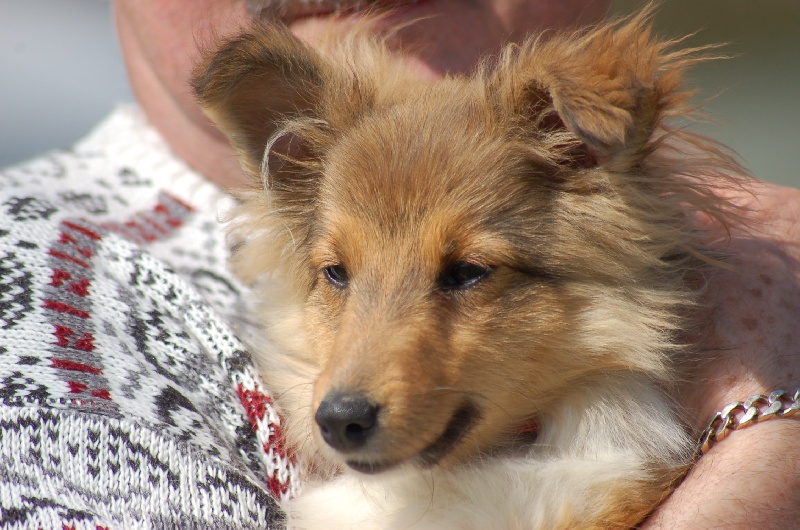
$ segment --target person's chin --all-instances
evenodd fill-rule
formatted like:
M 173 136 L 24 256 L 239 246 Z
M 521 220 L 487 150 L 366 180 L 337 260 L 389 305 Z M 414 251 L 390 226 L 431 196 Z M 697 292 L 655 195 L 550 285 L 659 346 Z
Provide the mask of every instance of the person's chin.
M 313 43 L 329 32 L 332 24 L 348 26 L 362 22 L 366 17 L 374 18 L 369 22 L 370 26 L 380 33 L 395 27 L 410 23 L 417 19 L 421 19 L 437 15 L 437 4 L 442 4 L 448 0 L 395 0 L 397 1 L 375 2 L 386 7 L 365 8 L 337 13 L 330 12 L 323 7 L 318 11 L 310 10 L 300 15 L 290 16 L 284 20 L 293 33 L 305 41 Z
M 470 72 L 481 57 L 504 44 L 508 34 L 499 24 L 487 3 L 471 2 L 467 5 L 463 0 L 417 0 L 417 2 L 404 4 L 385 12 L 378 11 L 378 18 L 369 18 L 365 21 L 369 28 L 379 34 L 395 34 L 389 41 L 390 47 L 402 51 L 410 70 L 423 79 L 437 79 L 448 73 L 458 74 Z M 314 47 L 338 27 L 346 29 L 364 22 L 369 15 L 364 10 L 335 15 L 331 14 L 298 17 L 286 22 L 293 33 Z

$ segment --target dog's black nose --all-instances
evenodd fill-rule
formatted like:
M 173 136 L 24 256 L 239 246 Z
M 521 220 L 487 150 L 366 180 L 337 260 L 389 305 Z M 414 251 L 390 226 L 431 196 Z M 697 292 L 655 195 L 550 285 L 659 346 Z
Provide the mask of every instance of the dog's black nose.
M 339 451 L 348 452 L 361 448 L 375 431 L 378 412 L 378 408 L 362 395 L 337 392 L 332 392 L 325 397 L 316 411 L 315 418 L 323 438 L 330 446 Z

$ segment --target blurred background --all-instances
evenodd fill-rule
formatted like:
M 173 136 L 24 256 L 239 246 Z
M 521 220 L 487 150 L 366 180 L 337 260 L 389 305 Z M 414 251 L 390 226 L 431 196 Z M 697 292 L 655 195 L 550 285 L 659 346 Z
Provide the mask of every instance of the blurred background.
M 800 148 L 800 0 L 665 0 L 656 17 L 656 31 L 667 36 L 679 36 L 700 30 L 687 44 L 728 43 L 724 51 L 735 58 L 704 64 L 692 72 L 691 79 L 700 89 L 699 100 L 713 99 L 705 107 L 714 122 L 697 125 L 697 129 L 720 140 L 737 151 L 753 174 L 763 179 L 800 187 L 800 170 L 796 162 Z M 108 0 L 0 0 L 0 169 L 54 148 L 66 148 L 83 136 L 118 103 L 132 100 L 115 38 Z M 614 0 L 613 14 L 629 13 L 645 3 L 641 0 Z
M 120 55 L 111 18 L 109 0 L 0 0 L 0 168 L 30 158 L 50 149 L 68 147 L 83 136 L 119 102 L 133 101 Z

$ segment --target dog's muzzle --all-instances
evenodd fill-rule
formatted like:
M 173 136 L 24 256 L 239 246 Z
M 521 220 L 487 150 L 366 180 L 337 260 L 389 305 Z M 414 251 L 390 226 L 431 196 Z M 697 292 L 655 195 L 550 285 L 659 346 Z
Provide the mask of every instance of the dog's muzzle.
M 319 405 L 315 414 L 315 420 L 321 436 L 326 444 L 347 458 L 346 463 L 351 469 L 366 474 L 373 474 L 388 470 L 408 461 L 422 468 L 433 467 L 449 454 L 453 449 L 474 426 L 480 418 L 480 411 L 475 405 L 468 401 L 462 404 L 453 414 L 440 435 L 411 458 L 405 457 L 399 460 L 390 458 L 375 458 L 373 450 L 364 451 L 369 442 L 379 434 L 380 428 L 378 420 L 381 407 L 360 394 L 335 391 L 328 394 Z M 366 453 L 373 453 L 373 458 L 366 457 Z

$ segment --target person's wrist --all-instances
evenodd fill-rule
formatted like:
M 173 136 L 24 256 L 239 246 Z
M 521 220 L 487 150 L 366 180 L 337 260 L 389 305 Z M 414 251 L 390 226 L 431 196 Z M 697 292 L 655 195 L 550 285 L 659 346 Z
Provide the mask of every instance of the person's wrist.
M 800 389 L 789 391 L 779 389 L 766 394 L 753 394 L 744 400 L 731 402 L 713 415 L 700 439 L 696 454 L 696 459 L 709 452 L 714 445 L 728 437 L 733 432 L 762 423 L 769 420 L 790 418 L 800 412 Z
M 682 483 L 640 528 L 650 530 L 668 529 L 747 528 L 793 528 L 800 519 L 800 445 L 796 443 L 800 436 L 800 415 L 781 421 L 765 422 L 732 434 L 724 442 L 716 445 L 693 466 Z

